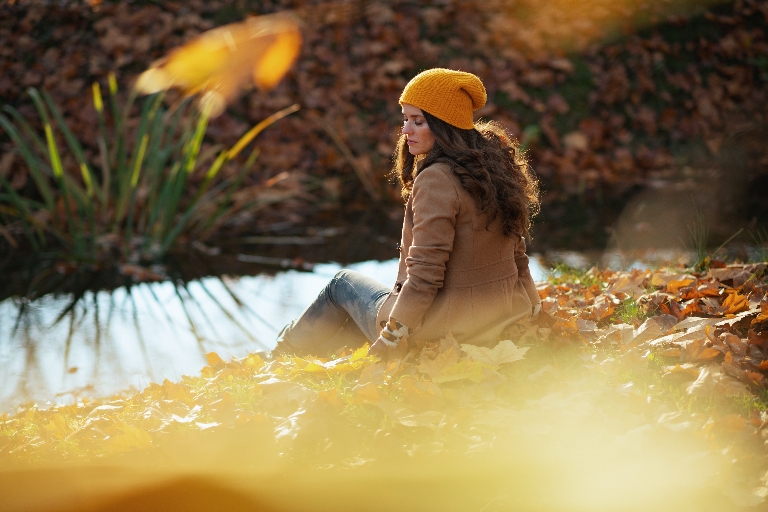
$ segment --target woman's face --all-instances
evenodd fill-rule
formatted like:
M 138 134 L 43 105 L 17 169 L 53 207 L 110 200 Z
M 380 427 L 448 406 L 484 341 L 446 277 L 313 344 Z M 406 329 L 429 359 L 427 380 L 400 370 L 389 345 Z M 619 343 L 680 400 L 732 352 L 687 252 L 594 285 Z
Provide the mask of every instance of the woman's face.
M 426 154 L 430 152 L 435 142 L 435 137 L 429 127 L 421 109 L 409 104 L 402 104 L 403 120 L 402 134 L 406 135 L 409 151 L 413 156 Z

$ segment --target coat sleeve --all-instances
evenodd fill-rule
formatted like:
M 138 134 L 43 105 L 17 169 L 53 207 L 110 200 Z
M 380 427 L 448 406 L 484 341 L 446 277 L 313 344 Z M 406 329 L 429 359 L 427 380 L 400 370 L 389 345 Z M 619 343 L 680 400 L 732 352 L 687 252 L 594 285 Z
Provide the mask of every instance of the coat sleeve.
M 418 328 L 422 323 L 424 315 L 432 303 L 437 292 L 443 285 L 447 262 L 453 249 L 456 222 L 459 211 L 460 201 L 454 180 L 439 166 L 431 166 L 421 171 L 414 182 L 412 193 L 413 227 L 412 235 L 413 239 L 406 258 L 407 277 L 392 310 L 390 316 L 412 329 Z
M 518 271 L 518 280 L 522 283 L 531 302 L 534 305 L 541 301 L 530 272 L 529 263 L 529 258 L 526 253 L 526 246 L 525 239 L 521 237 L 519 242 L 515 250 L 515 261 Z

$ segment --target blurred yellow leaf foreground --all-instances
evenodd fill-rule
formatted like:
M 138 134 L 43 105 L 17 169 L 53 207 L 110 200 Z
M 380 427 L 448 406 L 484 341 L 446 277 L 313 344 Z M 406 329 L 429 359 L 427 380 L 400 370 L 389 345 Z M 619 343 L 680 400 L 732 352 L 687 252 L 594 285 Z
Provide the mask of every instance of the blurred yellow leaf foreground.
M 138 91 L 145 94 L 152 94 L 174 87 L 181 89 L 185 95 L 201 94 L 201 103 L 214 117 L 222 113 L 227 104 L 251 81 L 261 89 L 272 89 L 288 71 L 298 56 L 302 40 L 297 22 L 291 15 L 282 13 L 248 18 L 243 22 L 226 25 L 206 32 L 187 44 L 176 49 L 139 76 L 136 85 Z
M 496 346 L 458 345 L 451 335 L 437 343 L 416 343 L 404 359 L 385 362 L 367 355 L 367 346 L 328 358 L 251 355 L 228 362 L 211 352 L 200 375 L 148 386 L 140 392 L 43 408 L 30 404 L 0 418 L 0 509 L 6 511 L 209 510 L 329 511 L 390 510 L 437 511 L 725 511 L 762 509 L 768 490 L 765 438 L 767 419 L 765 396 L 768 336 L 768 305 L 765 263 L 686 275 L 670 271 L 603 272 L 594 269 L 571 280 L 556 279 L 538 286 L 544 309 L 537 322 L 523 322 Z

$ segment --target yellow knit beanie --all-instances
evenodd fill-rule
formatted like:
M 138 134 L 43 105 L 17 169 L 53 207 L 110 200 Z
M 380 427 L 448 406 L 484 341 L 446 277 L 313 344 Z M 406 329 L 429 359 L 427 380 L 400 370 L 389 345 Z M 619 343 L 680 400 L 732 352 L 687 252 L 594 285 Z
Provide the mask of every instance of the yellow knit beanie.
M 465 72 L 441 68 L 436 68 L 419 73 L 407 84 L 399 100 L 400 104 L 411 104 L 456 127 L 467 130 L 474 128 L 473 111 L 482 108 L 486 102 L 486 91 L 480 79 L 473 74 Z

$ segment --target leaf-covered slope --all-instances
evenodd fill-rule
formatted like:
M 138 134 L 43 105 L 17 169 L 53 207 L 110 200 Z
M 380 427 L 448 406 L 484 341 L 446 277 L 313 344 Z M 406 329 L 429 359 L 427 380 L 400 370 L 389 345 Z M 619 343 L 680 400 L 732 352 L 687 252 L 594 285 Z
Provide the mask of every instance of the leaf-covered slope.
M 662 190 L 676 182 L 707 185 L 695 195 L 717 194 L 725 215 L 764 222 L 767 214 L 754 192 L 765 181 L 764 140 L 768 44 L 765 37 L 768 2 L 753 0 L 715 5 L 710 12 L 684 2 L 588 2 L 473 2 L 446 1 L 435 7 L 416 2 L 353 2 L 349 9 L 285 1 L 268 3 L 219 1 L 174 3 L 80 2 L 22 2 L 4 5 L 0 31 L 0 95 L 5 103 L 25 104 L 24 88 L 31 86 L 47 88 L 64 106 L 75 132 L 94 142 L 97 123 L 90 107 L 90 82 L 106 80 L 107 72 L 116 71 L 122 85 L 130 84 L 151 62 L 204 30 L 247 14 L 296 8 L 305 21 L 303 54 L 285 82 L 269 95 L 249 94 L 211 127 L 211 140 L 231 144 L 249 125 L 296 101 L 305 110 L 265 137 L 260 170 L 249 178 L 252 186 L 284 170 L 328 179 L 317 192 L 325 201 L 324 208 L 365 208 L 370 201 L 357 176 L 365 174 L 397 201 L 398 194 L 384 180 L 400 119 L 397 99 L 406 81 L 421 69 L 438 66 L 460 68 L 481 75 L 492 99 L 481 115 L 506 122 L 531 150 L 530 158 L 545 185 L 544 230 L 557 236 L 559 243 L 590 245 L 605 238 L 604 228 L 614 222 L 627 194 L 643 185 Z M 18 158 L 4 157 L 0 168 L 21 192 L 31 186 Z M 253 222 L 244 218 L 240 230 Z M 95 141 L 89 151 L 96 156 Z

